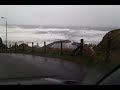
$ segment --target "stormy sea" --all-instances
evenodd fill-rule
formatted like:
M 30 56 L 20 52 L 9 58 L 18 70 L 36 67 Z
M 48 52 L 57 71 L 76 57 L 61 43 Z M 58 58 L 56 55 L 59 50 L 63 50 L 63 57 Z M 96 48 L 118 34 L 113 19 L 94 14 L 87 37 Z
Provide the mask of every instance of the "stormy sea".
M 70 40 L 72 42 L 78 42 L 79 44 L 80 40 L 80 39 L 84 39 L 84 43 L 89 44 L 95 44 L 97 45 L 102 39 L 104 35 L 108 32 L 113 29 L 115 29 L 116 28 L 106 27 L 108 28 L 104 27 L 83 27 L 77 26 L 75 27 L 71 26 L 67 27 L 63 26 L 64 27 L 60 26 L 43 26 L 35 25 L 37 26 L 33 25 L 8 25 L 7 30 L 8 34 L 7 32 L 8 38 L 8 45 L 10 44 L 14 44 L 15 42 L 19 43 L 17 44 L 26 43 L 31 46 L 31 42 L 34 42 L 34 45 L 39 44 L 39 46 L 43 46 L 45 40 L 46 44 L 53 43 L 51 42 L 62 40 Z M 5 44 L 6 36 L 6 27 L 4 25 L 0 25 L 0 36 L 2 39 Z

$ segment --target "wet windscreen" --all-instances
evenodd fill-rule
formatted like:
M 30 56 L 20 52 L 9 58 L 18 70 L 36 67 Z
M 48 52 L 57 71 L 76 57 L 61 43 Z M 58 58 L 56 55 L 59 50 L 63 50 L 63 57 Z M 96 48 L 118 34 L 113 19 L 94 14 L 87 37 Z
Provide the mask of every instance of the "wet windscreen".
M 0 8 L 1 21 L 0 24 L 0 84 L 11 82 L 17 84 L 25 83 L 26 84 L 48 84 L 52 83 L 57 84 L 67 84 L 72 85 L 70 84 L 87 85 L 94 85 L 102 79 L 106 75 L 118 65 L 120 64 L 120 22 L 119 17 L 120 12 L 119 10 L 120 6 L 110 5 L 109 6 L 105 5 L 46 5 L 2 5 Z

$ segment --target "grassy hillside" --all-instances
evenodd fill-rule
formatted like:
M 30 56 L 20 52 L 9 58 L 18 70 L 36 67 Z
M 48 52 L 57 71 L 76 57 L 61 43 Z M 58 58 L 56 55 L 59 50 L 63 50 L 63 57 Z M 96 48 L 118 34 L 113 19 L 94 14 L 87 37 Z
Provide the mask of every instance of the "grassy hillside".
M 102 49 L 104 51 L 105 50 L 107 46 L 107 42 L 110 37 L 111 39 L 111 48 L 112 50 L 119 49 L 120 49 L 120 29 L 115 29 L 117 30 L 113 30 L 109 32 L 104 36 L 102 40 L 98 45 L 96 49 L 101 51 Z
M 108 46 L 108 40 L 110 39 L 111 40 L 110 47 L 110 58 L 109 56 L 110 60 L 111 61 L 116 63 L 120 63 L 120 29 L 115 29 L 117 30 L 113 30 L 109 32 L 104 36 L 102 40 L 97 46 L 95 49 L 96 53 L 96 57 L 100 59 L 98 60 L 104 61 L 105 59 L 106 54 L 106 50 Z

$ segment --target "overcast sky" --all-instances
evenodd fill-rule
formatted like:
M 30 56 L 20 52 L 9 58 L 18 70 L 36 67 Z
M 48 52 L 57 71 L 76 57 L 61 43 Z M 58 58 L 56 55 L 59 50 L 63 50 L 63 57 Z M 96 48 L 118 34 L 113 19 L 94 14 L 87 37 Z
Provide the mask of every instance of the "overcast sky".
M 114 5 L 0 5 L 0 16 L 4 16 L 8 18 L 8 23 L 11 24 L 24 24 L 41 25 L 58 25 L 63 26 L 61 25 L 68 26 L 118 26 L 119 28 L 120 24 L 120 6 Z M 4 24 L 4 20 L 0 19 L 0 24 Z

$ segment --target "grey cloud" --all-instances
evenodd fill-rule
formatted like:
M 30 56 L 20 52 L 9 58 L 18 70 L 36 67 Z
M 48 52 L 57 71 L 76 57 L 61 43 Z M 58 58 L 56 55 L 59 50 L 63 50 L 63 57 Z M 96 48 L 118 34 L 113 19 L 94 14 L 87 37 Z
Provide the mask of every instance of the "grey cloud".
M 25 24 L 42 25 L 64 25 L 70 26 L 68 25 L 79 26 L 83 25 L 85 26 L 89 25 L 90 26 L 120 26 L 120 6 L 118 5 L 97 5 L 99 6 L 95 5 L 7 5 L 3 6 L 4 5 L 0 6 L 0 16 L 6 16 L 8 19 L 8 23 L 11 24 Z M 0 18 L 0 23 L 3 24 L 3 20 L 2 22 Z

